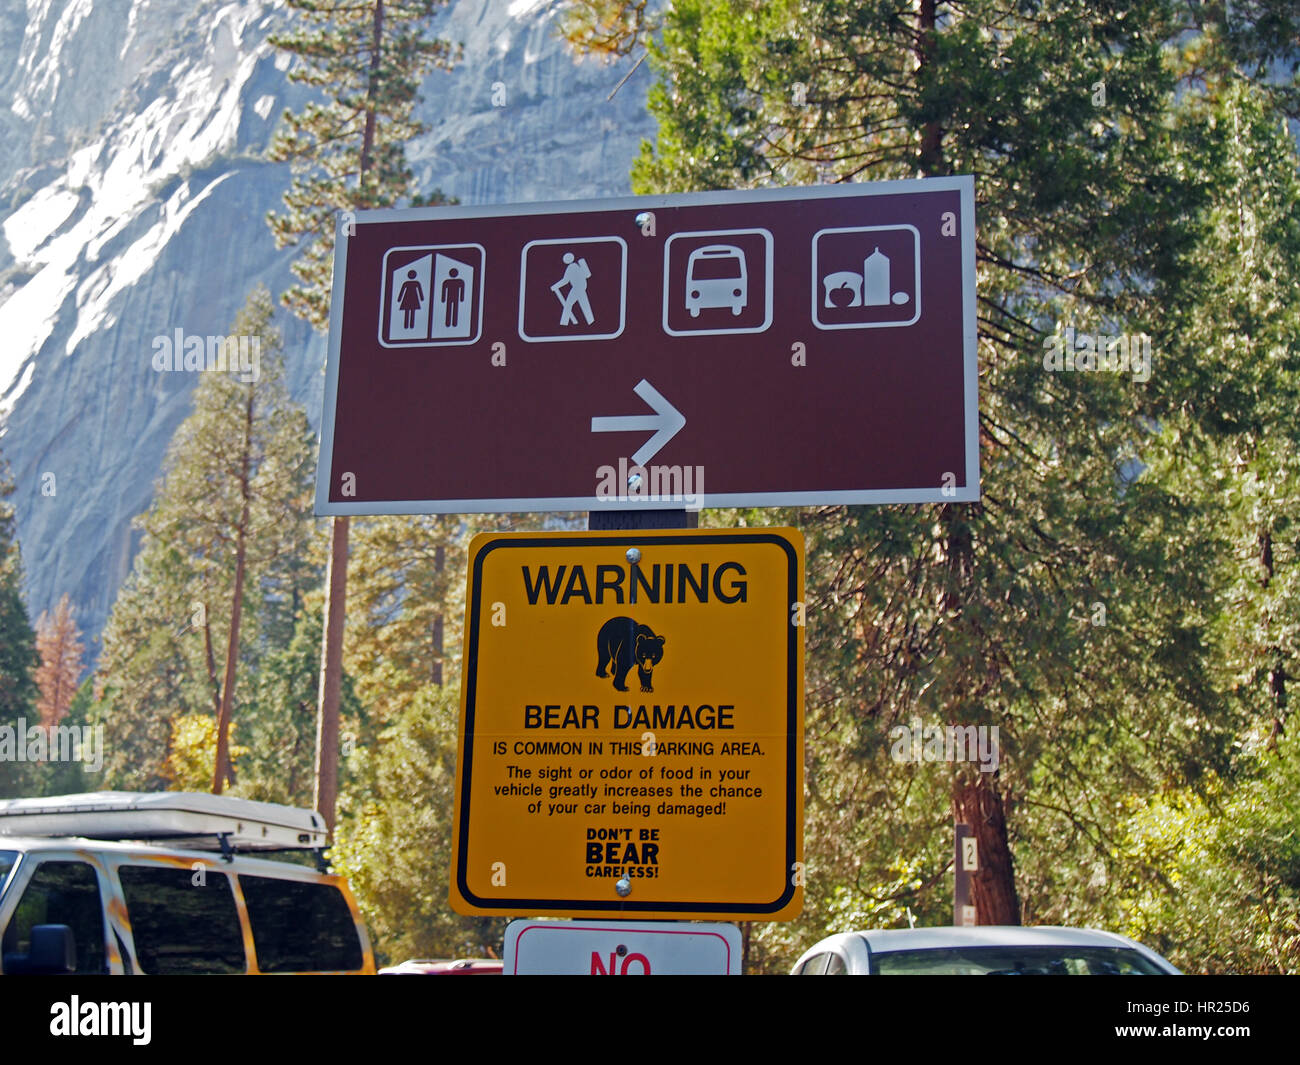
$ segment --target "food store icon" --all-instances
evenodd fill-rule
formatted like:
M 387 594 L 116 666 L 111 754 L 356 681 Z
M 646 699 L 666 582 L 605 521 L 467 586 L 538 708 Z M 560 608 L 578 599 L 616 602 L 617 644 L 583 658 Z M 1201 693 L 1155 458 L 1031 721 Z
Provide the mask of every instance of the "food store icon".
M 913 226 L 894 226 L 823 229 L 814 234 L 812 247 L 813 281 L 812 317 L 815 325 L 823 330 L 873 328 L 911 325 L 920 318 L 920 268 L 919 233 Z

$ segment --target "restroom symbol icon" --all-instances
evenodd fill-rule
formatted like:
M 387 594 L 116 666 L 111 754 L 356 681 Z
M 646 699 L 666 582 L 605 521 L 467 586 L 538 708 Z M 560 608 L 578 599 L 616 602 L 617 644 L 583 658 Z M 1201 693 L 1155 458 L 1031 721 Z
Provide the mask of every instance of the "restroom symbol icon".
M 391 248 L 385 253 L 380 303 L 379 340 L 384 347 L 416 347 L 470 344 L 477 342 L 481 329 L 484 252 L 481 245 L 465 245 Z

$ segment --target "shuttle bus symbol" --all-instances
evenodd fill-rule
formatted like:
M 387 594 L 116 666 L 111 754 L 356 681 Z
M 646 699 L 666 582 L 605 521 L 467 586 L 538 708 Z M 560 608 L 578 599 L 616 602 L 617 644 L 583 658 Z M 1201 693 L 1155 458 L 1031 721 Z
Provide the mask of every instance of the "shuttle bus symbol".
M 702 308 L 730 308 L 733 316 L 739 316 L 747 303 L 747 275 L 744 252 L 739 248 L 731 245 L 708 245 L 692 251 L 688 260 L 686 276 L 686 307 L 692 317 L 698 317 Z

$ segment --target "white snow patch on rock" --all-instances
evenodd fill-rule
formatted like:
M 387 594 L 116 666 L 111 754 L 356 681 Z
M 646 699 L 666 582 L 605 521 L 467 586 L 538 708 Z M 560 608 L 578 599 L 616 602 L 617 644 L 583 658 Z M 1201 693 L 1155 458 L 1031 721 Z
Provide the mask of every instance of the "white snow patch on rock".
M 38 191 L 3 223 L 4 236 L 15 258 L 21 262 L 30 261 L 41 246 L 67 219 L 79 202 L 77 194 L 57 185 L 50 185 Z

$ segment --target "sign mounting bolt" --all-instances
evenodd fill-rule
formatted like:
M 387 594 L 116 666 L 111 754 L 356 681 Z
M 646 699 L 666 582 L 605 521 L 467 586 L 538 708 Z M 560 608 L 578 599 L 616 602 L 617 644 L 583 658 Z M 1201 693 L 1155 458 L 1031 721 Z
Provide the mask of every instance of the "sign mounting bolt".
M 640 562 L 641 557 L 641 553 L 638 548 L 632 547 L 627 550 L 626 554 L 626 558 L 629 563 L 634 565 Z
M 615 890 L 620 897 L 625 897 L 629 895 L 632 889 L 632 886 L 629 878 L 625 876 L 615 883 Z

